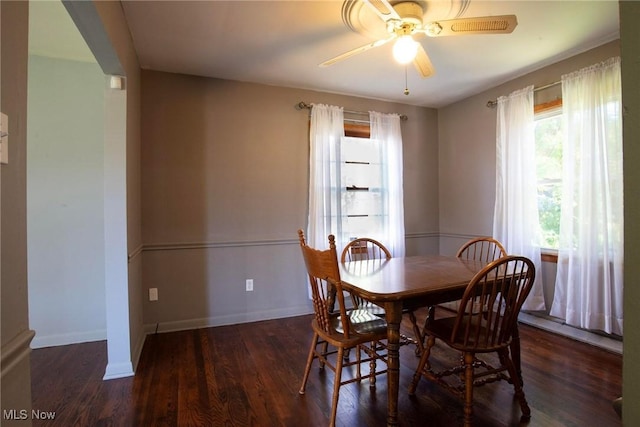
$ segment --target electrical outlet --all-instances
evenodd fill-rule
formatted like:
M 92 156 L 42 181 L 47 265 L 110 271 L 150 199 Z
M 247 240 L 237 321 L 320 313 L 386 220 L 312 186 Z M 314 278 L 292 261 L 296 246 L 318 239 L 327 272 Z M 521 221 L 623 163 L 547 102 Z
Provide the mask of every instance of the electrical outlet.
M 149 301 L 157 301 L 158 299 L 158 289 L 156 288 L 149 288 Z
M 247 279 L 246 282 L 246 291 L 248 292 L 253 291 L 253 285 L 254 287 L 253 279 Z

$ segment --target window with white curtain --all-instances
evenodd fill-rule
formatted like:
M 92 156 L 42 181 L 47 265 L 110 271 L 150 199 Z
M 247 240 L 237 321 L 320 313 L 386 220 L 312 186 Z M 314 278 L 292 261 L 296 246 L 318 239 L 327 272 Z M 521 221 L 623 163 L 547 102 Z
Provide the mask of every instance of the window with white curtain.
M 517 254 L 527 257 L 534 263 L 537 272 L 541 272 L 540 235 L 540 225 L 538 216 L 537 187 L 535 164 L 533 85 L 497 99 L 496 132 L 496 197 L 493 224 L 493 237 L 502 243 L 509 254 Z M 543 293 L 541 274 L 536 274 L 533 287 L 523 306 L 524 310 L 536 311 L 546 309 Z
M 366 137 L 360 133 L 359 137 L 345 136 L 343 111 L 341 107 L 313 104 L 311 113 L 309 210 L 308 243 L 312 246 L 324 248 L 328 234 L 334 234 L 339 250 L 354 238 L 365 237 L 376 239 L 385 245 L 395 257 L 404 256 L 404 217 L 402 175 L 402 140 L 400 128 L 400 117 L 396 114 L 370 112 L 370 135 Z
M 554 297 L 550 314 L 563 320 L 569 325 L 621 335 L 623 330 L 623 222 L 622 118 L 620 58 L 613 58 L 562 77 L 562 107 L 533 117 L 532 87 L 498 98 L 496 204 L 494 220 L 494 235 L 503 242 L 509 253 L 534 254 L 536 247 L 557 248 L 558 255 Z M 529 151 L 531 135 L 535 133 L 535 151 Z M 535 174 L 531 175 L 528 166 L 531 162 L 536 165 Z M 529 201 L 537 196 L 537 210 Z M 535 229 L 540 229 L 542 237 L 536 237 Z M 536 296 L 535 287 L 527 302 Z
M 623 329 L 623 226 L 624 220 L 623 199 L 622 113 L 620 59 L 618 56 L 562 77 L 563 118 L 564 122 L 563 153 L 563 186 L 557 276 L 551 314 L 564 320 L 570 325 L 622 335 Z
M 550 108 L 544 104 L 540 106 L 536 105 L 535 122 L 536 168 L 538 191 L 538 208 L 541 233 L 540 247 L 544 249 L 558 250 L 559 246 L 560 226 L 562 200 L 563 164 L 563 146 L 565 142 L 564 121 L 562 102 L 559 100 L 549 103 L 554 105 Z M 619 112 L 613 103 L 609 103 L 604 107 L 606 120 L 620 120 Z M 616 177 L 616 185 L 622 185 L 622 174 Z M 621 230 L 621 224 L 611 224 L 610 226 Z M 607 139 L 613 139 L 610 134 Z

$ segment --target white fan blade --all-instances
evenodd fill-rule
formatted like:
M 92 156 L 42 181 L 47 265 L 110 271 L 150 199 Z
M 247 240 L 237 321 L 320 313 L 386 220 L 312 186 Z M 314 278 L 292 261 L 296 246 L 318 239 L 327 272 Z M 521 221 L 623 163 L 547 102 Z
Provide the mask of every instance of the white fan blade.
M 352 56 L 363 52 L 373 48 L 381 46 L 395 39 L 397 37 L 395 34 L 390 37 L 386 39 L 382 39 L 372 42 L 368 44 L 354 49 L 346 52 L 324 62 L 319 65 L 321 67 L 326 67 L 335 64 L 335 63 L 348 58 Z
M 415 58 L 413 62 L 417 70 L 423 78 L 431 77 L 435 74 L 435 70 L 427 54 L 422 45 L 420 44 Z
M 424 25 L 423 32 L 431 37 L 436 37 L 467 34 L 504 34 L 511 33 L 517 25 L 517 19 L 515 15 L 503 15 L 499 16 L 490 16 L 456 19 L 430 22 Z
M 390 3 L 386 0 L 362 0 L 362 2 L 366 4 L 385 22 L 391 19 L 401 20 L 401 18 Z

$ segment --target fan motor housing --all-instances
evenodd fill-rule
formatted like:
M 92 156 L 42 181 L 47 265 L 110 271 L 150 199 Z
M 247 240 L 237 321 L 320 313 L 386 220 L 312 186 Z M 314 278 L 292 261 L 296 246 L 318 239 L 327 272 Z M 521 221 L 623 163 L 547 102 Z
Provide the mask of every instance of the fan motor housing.
M 421 25 L 423 18 L 423 9 L 418 3 L 414 2 L 401 2 L 394 5 L 393 6 L 394 9 L 402 19 L 405 22 L 411 23 L 417 25 Z

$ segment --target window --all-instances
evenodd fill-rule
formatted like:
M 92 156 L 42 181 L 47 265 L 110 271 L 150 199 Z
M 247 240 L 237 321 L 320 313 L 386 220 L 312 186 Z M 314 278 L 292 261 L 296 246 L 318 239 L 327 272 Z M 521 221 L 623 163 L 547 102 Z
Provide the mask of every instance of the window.
M 535 127 L 536 165 L 539 219 L 542 235 L 540 247 L 547 249 L 559 249 L 560 220 L 561 214 L 563 157 L 562 155 L 563 137 L 564 139 L 562 101 L 558 100 L 550 103 L 535 106 Z M 609 103 L 606 107 L 606 116 L 611 120 L 620 120 L 615 109 L 615 104 Z M 610 224 L 611 228 L 615 229 L 620 224 Z
M 352 237 L 370 237 L 382 242 L 394 256 L 401 257 L 405 254 L 404 217 L 402 186 L 402 141 L 399 115 L 369 111 L 369 126 L 346 124 L 340 107 L 317 104 L 312 107 L 310 130 L 310 160 L 308 241 L 310 245 L 322 246 L 328 234 L 335 234 L 337 247 L 342 248 Z
M 562 151 L 563 133 L 562 124 L 563 120 L 561 102 L 555 102 L 550 106 L 536 107 L 535 124 L 536 164 L 539 218 L 542 235 L 541 248 L 558 249 L 560 222 L 562 183 Z
M 341 142 L 341 162 L 340 166 L 341 174 L 340 188 L 342 235 L 342 241 L 349 241 L 359 237 L 383 238 L 385 203 L 384 198 L 382 176 L 383 166 L 381 160 L 381 145 L 379 141 L 361 137 L 344 137 Z

